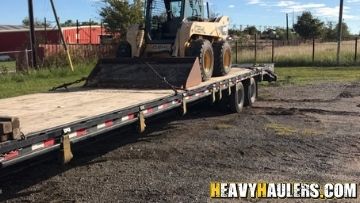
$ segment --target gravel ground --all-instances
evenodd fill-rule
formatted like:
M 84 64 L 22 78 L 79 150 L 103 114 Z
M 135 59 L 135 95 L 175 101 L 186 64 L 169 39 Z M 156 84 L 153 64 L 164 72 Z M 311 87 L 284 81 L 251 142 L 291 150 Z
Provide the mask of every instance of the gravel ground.
M 63 166 L 52 160 L 30 166 L 25 170 L 2 177 L 0 184 L 3 193 L 0 198 L 10 202 L 141 202 L 209 202 L 209 181 L 224 181 L 256 182 L 260 181 L 289 182 L 360 182 L 360 84 L 342 84 L 338 83 L 307 86 L 261 87 L 259 91 L 261 96 L 253 108 L 246 108 L 242 114 L 227 114 L 204 104 L 192 107 L 189 114 L 181 118 L 174 113 L 150 123 L 146 134 L 139 138 L 133 130 L 111 132 L 105 137 L 87 142 L 84 147 L 75 151 L 75 158 L 69 165 Z

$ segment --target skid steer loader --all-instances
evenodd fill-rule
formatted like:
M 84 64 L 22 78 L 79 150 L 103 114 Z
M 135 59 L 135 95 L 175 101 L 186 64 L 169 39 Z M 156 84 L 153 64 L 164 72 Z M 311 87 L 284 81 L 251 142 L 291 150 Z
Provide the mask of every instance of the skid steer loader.
M 146 15 L 144 25 L 133 25 L 127 30 L 126 41 L 120 43 L 117 53 L 117 59 L 112 59 L 100 60 L 97 66 L 89 77 L 86 85 L 94 87 L 139 88 L 164 88 L 165 86 L 175 88 L 188 88 L 197 85 L 213 76 L 219 76 L 226 75 L 230 71 L 232 64 L 232 54 L 230 45 L 226 40 L 228 36 L 229 18 L 225 16 L 214 18 L 204 18 L 204 0 L 147 0 L 145 5 L 146 7 Z

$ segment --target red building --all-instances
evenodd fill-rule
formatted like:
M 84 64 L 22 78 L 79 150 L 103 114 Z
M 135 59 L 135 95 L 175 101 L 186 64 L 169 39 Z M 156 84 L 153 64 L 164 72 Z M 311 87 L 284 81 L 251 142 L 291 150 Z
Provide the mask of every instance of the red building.
M 30 47 L 30 43 L 29 28 L 24 26 L 0 26 L 0 52 L 4 52 L 23 51 Z M 101 26 L 80 26 L 79 28 L 75 27 L 67 27 L 63 28 L 63 32 L 66 43 L 71 44 L 100 44 L 100 38 L 105 32 Z M 61 38 L 57 28 L 36 28 L 35 30 L 37 42 L 39 44 L 58 44 L 61 42 Z
M 100 39 L 102 35 L 104 35 L 105 32 L 101 26 L 80 26 L 79 28 L 75 27 L 64 27 L 63 30 L 65 41 L 69 44 L 100 44 L 101 40 Z

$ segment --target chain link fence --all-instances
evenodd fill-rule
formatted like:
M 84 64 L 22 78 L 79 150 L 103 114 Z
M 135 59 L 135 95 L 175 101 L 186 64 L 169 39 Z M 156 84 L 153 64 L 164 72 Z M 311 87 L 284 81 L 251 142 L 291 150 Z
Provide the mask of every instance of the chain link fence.
M 23 71 L 27 71 L 31 65 L 32 61 L 31 60 L 31 52 L 33 51 L 29 50 L 25 49 L 25 50 L 18 51 L 14 51 L 0 52 L 0 74 L 13 73 Z
M 259 40 L 254 37 L 254 39 L 243 42 L 236 41 L 232 42 L 234 63 L 267 63 L 271 62 L 276 64 L 279 66 L 332 66 L 343 65 L 347 66 L 352 65 L 360 65 L 360 61 L 358 55 L 359 51 L 358 42 L 358 38 L 341 42 L 340 60 L 340 64 L 337 64 L 337 42 L 325 42 L 318 40 L 291 40 L 287 41 L 275 40 Z

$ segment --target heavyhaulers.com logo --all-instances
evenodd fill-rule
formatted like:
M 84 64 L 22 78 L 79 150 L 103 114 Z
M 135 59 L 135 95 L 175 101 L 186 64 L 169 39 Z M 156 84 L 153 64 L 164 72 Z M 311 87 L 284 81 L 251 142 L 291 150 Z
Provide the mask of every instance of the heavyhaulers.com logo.
M 330 183 L 322 185 L 314 183 L 309 184 L 303 183 L 226 183 L 214 182 L 210 184 L 210 197 L 213 198 L 248 198 L 246 199 L 255 198 L 282 199 L 289 198 L 326 199 L 357 199 L 357 183 L 335 183 L 337 184 Z

